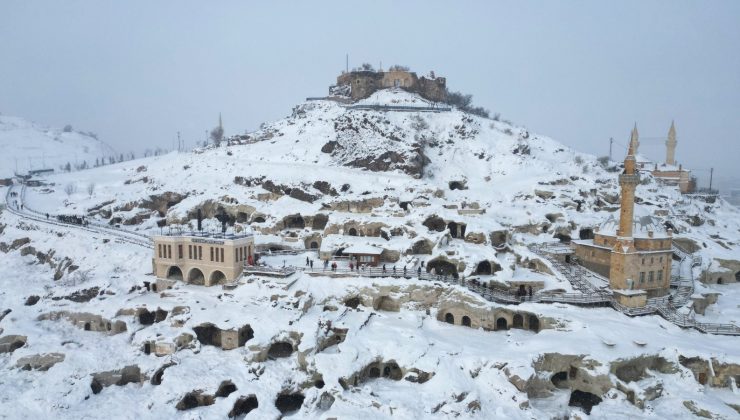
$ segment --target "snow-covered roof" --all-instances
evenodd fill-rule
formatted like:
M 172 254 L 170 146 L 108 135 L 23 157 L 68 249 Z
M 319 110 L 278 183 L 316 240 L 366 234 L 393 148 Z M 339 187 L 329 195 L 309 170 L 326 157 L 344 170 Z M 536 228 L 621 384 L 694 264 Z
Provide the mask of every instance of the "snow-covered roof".
M 382 253 L 382 249 L 369 245 L 355 245 L 344 249 L 342 252 L 345 254 L 358 254 L 375 255 L 379 255 Z

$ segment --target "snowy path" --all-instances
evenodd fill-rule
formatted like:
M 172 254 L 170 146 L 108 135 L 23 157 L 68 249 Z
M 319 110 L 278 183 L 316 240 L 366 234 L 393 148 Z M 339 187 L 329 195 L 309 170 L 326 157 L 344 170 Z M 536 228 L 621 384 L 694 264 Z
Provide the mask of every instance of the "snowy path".
M 5 197 L 6 207 L 11 213 L 19 217 L 47 224 L 66 227 L 67 228 L 71 227 L 96 233 L 111 236 L 121 241 L 132 244 L 148 248 L 152 248 L 151 240 L 145 235 L 107 227 L 96 224 L 87 224 L 81 225 L 69 223 L 64 223 L 57 220 L 55 215 L 44 215 L 29 209 L 24 205 L 25 185 L 18 192 L 15 184 L 8 189 Z M 19 205 L 15 205 L 16 200 L 10 198 L 13 193 L 17 194 Z

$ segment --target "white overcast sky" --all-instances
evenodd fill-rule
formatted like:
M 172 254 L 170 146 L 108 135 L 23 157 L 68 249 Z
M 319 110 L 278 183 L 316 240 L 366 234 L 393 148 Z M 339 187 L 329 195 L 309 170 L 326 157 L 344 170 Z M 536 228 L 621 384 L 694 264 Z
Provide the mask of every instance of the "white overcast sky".
M 678 135 L 677 159 L 706 179 L 708 168 L 715 167 L 717 179 L 740 179 L 740 1 L 428 1 L 168 1 L 67 1 L 1 0 L 0 5 L 0 112 L 55 126 L 71 123 L 75 128 L 93 131 L 120 152 L 137 151 L 154 146 L 171 147 L 179 130 L 189 146 L 203 138 L 222 112 L 227 135 L 240 133 L 289 114 L 292 107 L 306 97 L 323 95 L 344 66 L 347 52 L 351 67 L 366 61 L 376 65 L 405 64 L 421 74 L 430 70 L 447 77 L 449 88 L 474 95 L 474 102 L 515 122 L 582 151 L 600 155 L 608 154 L 609 137 L 615 137 L 615 156 L 622 154 L 634 121 L 638 123 L 644 155 L 658 159 L 665 155 L 661 140 L 675 118 Z

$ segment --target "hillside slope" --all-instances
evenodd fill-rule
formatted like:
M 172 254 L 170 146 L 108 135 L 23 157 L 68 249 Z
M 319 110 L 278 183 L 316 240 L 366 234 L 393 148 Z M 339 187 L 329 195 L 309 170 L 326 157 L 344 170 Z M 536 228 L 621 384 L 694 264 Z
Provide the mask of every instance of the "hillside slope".
M 0 178 L 12 177 L 16 171 L 20 174 L 26 174 L 28 170 L 50 168 L 58 171 L 69 162 L 72 167 L 86 161 L 89 166 L 93 166 L 96 160 L 114 156 L 115 152 L 111 147 L 88 134 L 43 126 L 26 120 L 22 118 L 0 115 L 0 148 L 3 152 L 0 156 Z

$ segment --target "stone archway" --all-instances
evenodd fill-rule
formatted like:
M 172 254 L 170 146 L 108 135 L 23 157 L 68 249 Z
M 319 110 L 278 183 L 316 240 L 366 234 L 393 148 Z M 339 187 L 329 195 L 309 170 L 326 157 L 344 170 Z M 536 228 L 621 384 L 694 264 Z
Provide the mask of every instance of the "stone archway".
M 447 313 L 445 316 L 445 322 L 454 325 L 454 315 L 451 313 Z
M 508 328 L 508 324 L 506 319 L 502 317 L 499 317 L 496 321 L 496 330 L 507 330 Z
M 283 219 L 285 229 L 291 229 L 296 228 L 301 229 L 305 228 L 305 221 L 301 214 L 295 214 L 287 216 Z
M 740 282 L 740 271 L 739 271 L 737 272 L 736 272 L 735 276 L 735 280 L 736 282 Z
M 579 237 L 581 240 L 585 240 L 594 239 L 594 233 L 592 228 L 583 228 L 579 230 Z
M 459 278 L 458 277 L 457 267 L 453 263 L 443 259 L 435 259 L 428 262 L 426 266 L 427 272 L 431 272 L 433 268 L 436 274 L 441 275 L 450 275 L 455 278 Z
M 310 244 L 310 249 L 318 249 L 319 247 L 319 245 L 317 241 L 312 241 Z
M 724 279 L 722 277 L 718 277 L 720 278 L 717 278 L 717 282 L 716 283 L 717 285 L 721 285 L 724 284 Z
M 534 315 L 530 315 L 529 318 L 529 328 L 531 331 L 538 332 L 540 327 L 539 319 Z
M 471 327 L 471 321 L 470 317 L 466 315 L 462 317 L 462 323 L 460 323 L 464 326 Z
M 523 328 L 523 320 L 524 320 L 523 316 L 519 314 L 515 314 L 513 317 L 513 323 L 512 327 L 515 328 Z
M 357 230 L 353 227 L 348 230 L 348 235 L 351 236 L 358 236 L 358 234 Z
M 492 269 L 491 264 L 488 260 L 484 260 L 480 262 L 479 262 L 476 268 L 476 269 L 475 273 L 479 275 L 491 275 L 492 273 Z
M 226 283 L 226 277 L 224 273 L 219 270 L 216 270 L 212 272 L 210 276 L 210 280 L 209 284 L 212 285 L 222 284 Z
M 192 268 L 188 274 L 188 282 L 189 284 L 200 285 L 204 285 L 205 283 L 205 277 L 203 273 L 200 269 L 196 268 Z
M 452 221 L 447 224 L 447 228 L 449 229 L 450 233 L 450 235 L 454 238 L 458 238 L 458 225 L 456 222 Z
M 174 280 L 178 280 L 182 281 L 183 279 L 183 275 L 182 271 L 179 267 L 175 266 L 170 266 L 167 272 L 166 278 L 169 279 Z

